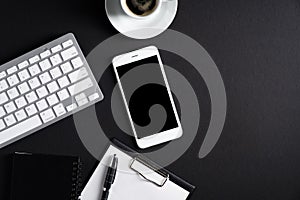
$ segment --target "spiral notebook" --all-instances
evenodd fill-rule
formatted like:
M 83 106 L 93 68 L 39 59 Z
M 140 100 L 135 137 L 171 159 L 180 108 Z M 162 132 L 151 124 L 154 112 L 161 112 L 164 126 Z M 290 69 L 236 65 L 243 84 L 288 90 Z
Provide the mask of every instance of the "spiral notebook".
M 23 153 L 15 153 L 13 157 L 12 183 L 11 188 L 11 200 L 73 200 L 77 200 L 81 190 L 81 174 L 80 176 L 81 166 L 80 160 L 78 157 L 66 156 L 46 155 Z
M 114 140 L 114 145 L 110 145 L 101 161 L 81 193 L 80 200 L 99 200 L 101 196 L 101 187 L 102 189 L 106 170 L 112 155 L 116 154 L 119 160 L 118 170 L 116 176 L 116 178 L 110 192 L 109 200 L 155 200 L 159 199 L 164 200 L 188 200 L 195 187 L 177 176 L 166 170 L 159 167 L 153 162 L 141 156 L 123 144 L 116 140 Z

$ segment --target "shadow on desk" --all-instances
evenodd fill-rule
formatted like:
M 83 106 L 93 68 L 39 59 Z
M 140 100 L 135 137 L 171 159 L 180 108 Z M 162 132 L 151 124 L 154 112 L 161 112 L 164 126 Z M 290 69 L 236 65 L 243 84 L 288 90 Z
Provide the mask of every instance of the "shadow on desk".
M 2 195 L 5 195 L 5 199 L 7 199 L 9 197 L 10 191 L 11 181 L 10 183 L 11 178 L 12 166 L 12 156 L 10 155 L 0 155 L 0 163 L 1 163 L 0 167 L 0 171 L 4 171 L 7 173 L 2 173 L 1 177 L 0 178 L 0 187 L 2 190 L 0 191 L 5 191 L 5 194 L 0 194 L 0 198 L 1 200 L 4 196 Z

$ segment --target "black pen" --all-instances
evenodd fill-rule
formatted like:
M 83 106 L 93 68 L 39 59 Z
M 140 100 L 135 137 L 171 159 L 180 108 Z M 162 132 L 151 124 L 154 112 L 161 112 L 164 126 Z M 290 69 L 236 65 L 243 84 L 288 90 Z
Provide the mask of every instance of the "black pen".
M 111 187 L 114 182 L 116 176 L 118 161 L 118 157 L 117 159 L 116 154 L 114 154 L 114 155 L 111 162 L 110 166 L 108 168 L 104 184 L 103 188 L 103 192 L 102 195 L 101 200 L 107 200 L 109 195 L 109 191 Z

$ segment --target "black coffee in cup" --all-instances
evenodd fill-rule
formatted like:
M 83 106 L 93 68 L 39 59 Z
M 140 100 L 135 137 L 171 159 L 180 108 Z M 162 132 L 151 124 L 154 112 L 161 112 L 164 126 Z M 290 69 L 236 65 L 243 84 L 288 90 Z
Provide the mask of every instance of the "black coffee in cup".
M 158 0 L 126 0 L 126 3 L 131 12 L 139 16 L 146 16 L 150 14 L 155 10 L 157 6 Z

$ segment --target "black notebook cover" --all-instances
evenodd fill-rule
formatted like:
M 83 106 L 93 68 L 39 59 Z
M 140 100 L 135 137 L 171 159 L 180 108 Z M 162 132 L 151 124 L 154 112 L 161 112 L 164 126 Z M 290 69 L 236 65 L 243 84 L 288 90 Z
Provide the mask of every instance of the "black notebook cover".
M 78 198 L 81 187 L 81 179 L 80 175 L 81 167 L 79 157 L 65 156 L 44 155 L 21 153 L 15 153 L 13 160 L 12 187 L 11 185 L 11 200 L 74 200 Z

